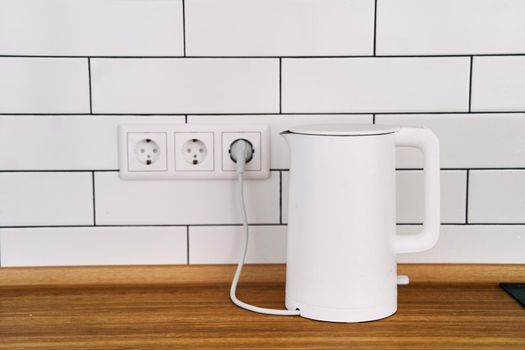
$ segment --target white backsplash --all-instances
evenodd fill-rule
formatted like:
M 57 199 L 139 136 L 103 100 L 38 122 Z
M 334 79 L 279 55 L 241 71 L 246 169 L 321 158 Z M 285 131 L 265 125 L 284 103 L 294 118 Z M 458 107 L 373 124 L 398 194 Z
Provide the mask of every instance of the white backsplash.
M 391 124 L 429 127 L 438 135 L 441 145 L 442 236 L 437 246 L 428 252 L 399 255 L 399 262 L 525 263 L 525 16 L 524 0 L 166 0 L 162 1 L 140 0 L 5 0 L 0 2 L 0 34 L 0 62 L 0 266 L 235 263 L 239 249 L 240 221 L 235 182 L 226 180 L 124 181 L 118 178 L 117 125 L 130 122 L 218 123 L 263 123 L 271 126 L 271 178 L 247 182 L 247 205 L 253 236 L 247 260 L 254 263 L 283 263 L 286 258 L 287 198 L 289 159 L 288 149 L 279 132 L 297 124 L 336 122 Z M 401 149 L 397 152 L 398 182 L 398 229 L 402 235 L 418 230 L 422 217 L 421 155 L 415 150 Z

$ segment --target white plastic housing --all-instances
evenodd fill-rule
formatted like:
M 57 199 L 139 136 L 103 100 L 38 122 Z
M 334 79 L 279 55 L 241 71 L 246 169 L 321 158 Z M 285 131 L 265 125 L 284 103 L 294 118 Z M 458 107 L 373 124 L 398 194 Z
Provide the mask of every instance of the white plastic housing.
M 427 129 L 413 128 L 395 128 L 387 129 L 378 126 L 358 127 L 354 128 L 334 126 L 299 128 L 283 134 L 289 144 L 291 152 L 291 162 L 289 186 L 286 305 L 289 310 L 299 309 L 302 317 L 319 320 L 337 322 L 360 322 L 386 318 L 397 311 L 397 286 L 396 253 L 430 249 L 436 242 L 439 235 L 440 200 L 439 195 L 439 144 L 434 134 Z M 396 234 L 396 206 L 395 151 L 396 146 L 421 148 L 425 157 L 424 177 L 425 211 L 423 229 L 419 234 L 404 236 Z
M 254 157 L 246 166 L 245 177 L 249 179 L 263 179 L 269 177 L 270 157 L 269 127 L 265 125 L 248 124 L 244 125 L 220 124 L 127 124 L 119 126 L 119 160 L 120 178 L 125 179 L 144 180 L 167 179 L 236 179 L 235 164 L 230 158 L 228 151 L 231 143 L 238 138 L 244 138 L 250 141 L 255 149 Z M 164 149 L 157 160 L 151 164 L 144 164 L 137 156 L 135 152 L 136 143 L 145 138 L 145 134 L 149 136 Z M 195 164 L 190 163 L 183 154 L 184 143 L 194 138 L 202 141 L 206 147 L 206 155 Z

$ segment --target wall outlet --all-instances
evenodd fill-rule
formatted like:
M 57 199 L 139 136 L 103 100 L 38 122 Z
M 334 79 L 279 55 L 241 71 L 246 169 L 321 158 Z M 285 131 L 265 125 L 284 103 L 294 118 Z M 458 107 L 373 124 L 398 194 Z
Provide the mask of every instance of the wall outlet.
M 174 150 L 175 156 L 175 171 L 214 171 L 214 167 L 215 161 L 214 157 L 215 149 L 213 132 L 174 132 L 175 144 Z
M 126 150 L 127 166 L 127 170 L 131 172 L 163 172 L 167 171 L 167 136 L 165 132 L 146 132 L 131 132 L 126 135 L 127 146 Z
M 237 179 L 236 164 L 230 157 L 229 150 L 232 143 L 238 139 L 246 139 L 251 143 L 254 149 L 254 156 L 246 165 L 245 177 L 249 179 L 260 179 L 269 177 L 270 148 L 269 129 L 267 125 L 197 124 L 127 124 L 119 126 L 119 160 L 120 178 L 125 179 L 149 180 L 162 179 Z
M 244 139 L 250 142 L 254 150 L 253 157 L 245 166 L 245 171 L 261 171 L 261 159 L 262 155 L 261 148 L 261 132 L 245 132 L 222 132 L 222 171 L 236 171 L 236 164 L 231 157 L 229 150 L 232 143 L 238 139 Z

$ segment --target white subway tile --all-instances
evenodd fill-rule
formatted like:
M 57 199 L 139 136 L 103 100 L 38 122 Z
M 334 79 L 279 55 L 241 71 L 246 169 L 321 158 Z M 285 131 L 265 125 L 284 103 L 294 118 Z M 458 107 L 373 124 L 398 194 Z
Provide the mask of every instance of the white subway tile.
M 396 179 L 397 191 L 397 222 L 402 223 L 419 223 L 423 221 L 424 200 L 424 192 L 422 171 L 398 171 Z M 465 223 L 466 189 L 466 171 L 441 171 L 441 222 L 446 223 Z
M 369 55 L 373 54 L 374 0 L 306 0 L 302 1 L 288 0 L 224 0 L 220 1 L 208 0 L 187 0 L 186 5 L 186 42 L 188 55 L 247 56 L 352 55 Z
M 184 123 L 184 116 L 98 116 L 0 116 L 0 166 L 0 170 L 83 170 L 87 169 L 108 170 L 118 169 L 117 128 L 119 124 L 132 123 Z M 12 152 L 13 147 L 18 152 Z
M 397 188 L 396 195 L 397 205 L 396 210 L 398 223 L 421 223 L 423 219 L 423 180 L 421 171 L 397 171 L 396 176 Z M 465 223 L 466 186 L 466 171 L 441 171 L 441 222 L 446 223 Z M 282 219 L 283 223 L 287 223 L 288 212 L 289 178 L 289 172 L 282 172 Z
M 525 3 L 521 0 L 458 0 L 454 1 L 432 0 L 378 0 L 377 7 L 377 40 L 376 53 L 383 55 L 402 55 L 461 54 L 520 53 L 525 53 Z
M 509 56 L 507 57 L 475 57 L 473 60 L 472 83 L 472 90 L 471 111 L 525 111 L 525 56 Z M 521 21 L 525 27 L 525 10 Z M 522 2 L 524 9 L 525 9 L 525 2 Z M 525 37 L 523 41 L 525 47 Z
M 525 170 L 494 170 L 492 171 L 470 171 L 469 184 L 469 200 L 468 217 L 469 223 L 525 223 Z
M 271 168 L 276 169 L 285 169 L 289 168 L 289 151 L 287 143 L 280 133 L 294 126 L 306 124 L 337 123 L 349 123 L 372 124 L 372 115 L 250 115 L 206 116 L 194 116 L 188 115 L 188 123 L 192 124 L 207 123 L 249 124 L 265 124 L 270 126 L 271 136 Z
M 241 222 L 238 198 L 238 187 L 236 181 L 217 180 L 137 181 L 121 180 L 116 172 L 104 172 L 95 174 L 97 224 L 184 224 L 236 224 Z M 272 171 L 270 179 L 246 181 L 245 193 L 248 217 L 250 223 L 279 223 L 279 174 Z
M 481 168 L 500 167 L 525 167 L 525 139 L 523 135 L 525 128 L 525 114 L 470 114 L 448 115 L 376 115 L 376 124 L 395 124 L 405 126 L 421 126 L 430 128 L 439 138 L 441 155 L 441 167 L 454 168 L 477 167 Z M 422 157 L 420 151 L 410 148 L 399 148 L 397 154 L 397 166 L 412 168 L 422 167 Z
M 189 260 L 190 264 L 230 264 L 238 262 L 242 247 L 242 239 L 243 231 L 241 226 L 192 226 L 189 232 Z M 249 243 L 246 258 L 247 263 L 286 263 L 286 226 L 250 226 Z
M 487 225 L 479 226 L 475 225 L 451 226 L 441 226 L 440 236 L 436 246 L 425 252 L 400 254 L 396 260 L 400 263 L 469 263 L 488 264 L 492 263 L 499 264 L 525 264 L 525 226 L 507 226 Z M 398 233 L 403 235 L 416 234 L 422 229 L 418 226 L 398 226 Z
M 131 59 L 91 59 L 93 111 L 97 113 L 269 113 L 279 112 L 279 63 L 277 59 L 256 58 L 250 59 L 171 59 L 165 58 Z
M 182 0 L 156 1 L 83 0 L 70 1 L 66 0 L 47 0 L 43 2 L 39 0 L 2 0 L 0 4 L 0 33 L 10 33 L 0 36 L 0 54 L 17 55 L 43 55 L 90 56 L 105 55 L 109 56 L 130 55 L 183 55 Z
M 440 239 L 435 247 L 425 252 L 398 255 L 398 263 L 525 263 L 525 226 L 480 226 L 448 225 L 441 227 Z M 221 264 L 237 262 L 240 249 L 241 227 L 190 227 L 190 263 L 197 264 Z M 286 261 L 286 226 L 258 226 L 250 228 L 251 240 L 247 255 L 247 262 L 252 263 L 282 263 Z M 400 225 L 396 228 L 400 235 L 417 234 L 422 227 Z
M 88 63 L 87 58 L 28 58 L 0 57 L 0 113 L 89 113 L 89 86 Z
M 465 57 L 435 57 L 433 58 L 344 58 L 282 59 L 282 112 L 314 113 L 333 112 L 411 112 L 426 111 L 431 112 L 468 111 L 469 59 Z
M 66 227 L 62 228 L 45 228 L 3 229 L 0 234 L 0 250 L 2 267 L 13 266 L 56 266 L 79 265 L 136 265 L 159 264 L 187 264 L 187 254 L 186 227 Z
M 0 226 L 27 226 L 50 225 L 91 225 L 93 221 L 92 173 L 79 172 L 58 173 L 46 172 L 15 172 L 13 173 L 0 173 Z

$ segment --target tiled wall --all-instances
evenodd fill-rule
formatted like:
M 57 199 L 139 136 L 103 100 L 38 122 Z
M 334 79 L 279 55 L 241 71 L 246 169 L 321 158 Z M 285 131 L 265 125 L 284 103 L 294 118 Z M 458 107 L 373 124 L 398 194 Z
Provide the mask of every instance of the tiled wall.
M 296 124 L 339 121 L 429 127 L 439 136 L 442 153 L 442 227 L 440 243 L 429 252 L 399 255 L 399 262 L 450 262 L 525 263 L 525 0 L 47 0 L 1 0 L 0 11 L 0 266 L 139 264 L 233 263 L 237 258 L 241 230 L 234 181 L 121 181 L 118 176 L 116 126 L 127 122 L 222 123 L 268 123 L 272 129 L 271 178 L 247 183 L 248 211 L 253 233 L 248 262 L 285 262 L 289 155 L 280 131 Z M 417 231 L 422 218 L 421 155 L 413 150 L 398 150 L 398 229 L 403 235 Z

